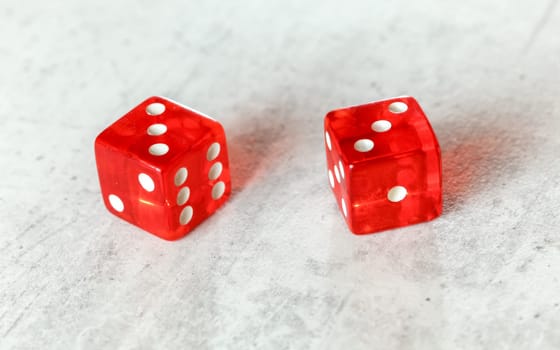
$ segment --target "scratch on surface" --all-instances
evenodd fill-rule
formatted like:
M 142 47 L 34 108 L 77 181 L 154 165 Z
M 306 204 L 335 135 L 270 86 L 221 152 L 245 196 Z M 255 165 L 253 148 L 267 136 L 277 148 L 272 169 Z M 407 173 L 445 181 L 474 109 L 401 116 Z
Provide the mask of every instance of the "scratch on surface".
M 258 334 L 262 334 L 262 330 L 272 321 L 275 316 L 279 314 L 288 302 L 288 297 L 281 302 L 276 307 L 265 320 L 262 321 L 261 326 Z
M 17 256 L 18 259 L 20 259 L 26 255 L 34 249 L 39 246 L 45 241 L 53 237 L 55 235 L 50 232 L 44 232 L 44 236 L 33 243 L 26 247 L 26 249 L 21 251 Z M 58 228 L 55 232 L 59 232 Z M 41 259 L 45 257 L 44 255 Z
M 334 316 L 335 316 L 339 315 L 346 305 L 352 293 L 350 291 L 342 300 L 340 303 L 340 304 L 333 315 Z
M 262 342 L 261 338 L 266 335 L 265 330 L 266 326 L 267 327 L 269 323 L 271 323 L 274 317 L 279 314 L 288 302 L 288 298 L 287 298 L 278 303 L 278 304 L 270 313 L 266 319 L 262 321 L 260 326 L 259 328 L 255 333 L 255 344 L 261 343 Z M 258 347 L 262 349 L 262 346 Z
M 323 334 L 318 338 L 321 339 L 320 344 L 317 348 L 319 349 L 323 349 L 327 348 L 327 344 L 331 342 L 330 337 L 333 329 L 339 321 L 338 317 L 345 308 L 353 293 L 354 292 L 350 291 L 342 298 L 338 306 L 334 311 L 330 313 L 326 319 L 323 324 Z
M 558 1 L 556 0 L 550 0 L 545 8 L 544 12 L 537 22 L 536 22 L 530 35 L 526 43 L 523 48 L 523 53 L 528 52 L 531 47 L 534 43 L 542 30 L 550 19 L 551 15 L 554 11 Z
M 72 217 L 69 221 L 64 222 L 59 226 L 50 230 L 42 231 L 41 234 L 43 237 L 30 244 L 25 247 L 27 248 L 17 255 L 17 259 L 21 258 L 38 246 L 39 246 L 45 241 L 53 237 L 62 231 L 62 229 L 76 222 L 76 217 Z M 30 231 L 33 228 L 38 224 L 45 220 L 45 218 L 49 217 L 49 214 L 47 214 L 38 221 L 35 221 L 30 227 L 26 228 L 26 232 Z
M 17 326 L 23 317 L 31 307 L 37 299 L 39 297 L 40 293 L 38 293 L 24 308 L 18 316 L 7 329 L 3 336 L 4 338 L 8 336 L 11 331 Z
M 45 214 L 37 219 L 33 222 L 24 228 L 20 231 L 19 232 L 17 236 L 20 238 L 24 236 L 31 231 L 48 218 L 48 215 Z M 11 247 L 11 246 L 17 242 L 18 241 L 15 240 L 11 241 L 7 241 L 1 248 L 0 246 L 0 251 L 4 251 Z
M 25 236 L 26 234 L 30 232 L 40 224 L 44 222 L 48 217 L 48 216 L 49 215 L 45 214 L 43 215 L 24 228 L 21 232 L 19 232 L 18 236 L 21 237 Z
M 4 337 L 7 337 L 9 334 L 17 325 L 21 320 L 25 312 L 22 312 L 14 321 L 10 327 L 7 330 L 4 334 Z

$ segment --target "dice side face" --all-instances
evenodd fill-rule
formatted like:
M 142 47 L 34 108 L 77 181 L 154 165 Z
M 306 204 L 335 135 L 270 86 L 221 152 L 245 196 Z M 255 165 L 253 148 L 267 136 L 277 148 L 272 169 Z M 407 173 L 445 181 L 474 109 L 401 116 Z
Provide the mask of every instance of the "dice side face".
M 327 173 L 327 179 L 335 198 L 337 205 L 348 225 L 352 228 L 352 216 L 350 212 L 350 202 L 348 185 L 350 170 L 349 166 L 343 161 L 338 144 L 330 135 L 332 131 L 325 124 L 325 131 L 324 136 L 326 153 Z
M 98 138 L 95 143 L 95 153 L 99 179 L 102 195 L 105 205 L 110 212 L 119 217 L 147 231 L 159 236 L 165 236 L 170 230 L 167 220 L 160 220 L 167 215 L 167 208 L 165 204 L 165 193 L 160 170 L 122 153 L 103 140 Z
M 193 149 L 192 153 L 188 153 L 176 160 L 173 165 L 163 171 L 163 177 L 166 182 L 168 204 L 170 208 L 170 214 L 168 218 L 171 229 L 167 239 L 173 240 L 183 237 L 219 209 L 227 200 L 231 193 L 231 186 L 228 155 L 226 144 L 225 134 L 220 124 L 216 123 L 211 132 L 207 134 L 205 139 Z
M 331 170 L 338 156 L 346 172 L 345 186 L 341 188 L 343 194 L 335 193 L 338 202 L 342 200 L 337 197 L 346 198 L 346 220 L 351 231 L 356 234 L 365 234 L 430 220 L 440 215 L 442 206 L 441 193 L 441 160 L 439 146 L 434 133 L 424 113 L 416 101 L 410 97 L 400 97 L 359 106 L 351 107 L 330 112 L 325 119 L 325 135 L 329 135 L 332 151 L 327 147 L 327 158 L 333 154 L 335 159 L 326 162 Z
M 204 209 L 209 216 L 217 210 L 227 201 L 231 194 L 231 177 L 229 165 L 229 157 L 226 138 L 224 130 L 220 124 L 216 124 L 216 135 L 211 138 L 203 147 L 203 173 L 206 177 L 205 187 L 203 187 L 201 192 L 207 199 Z
M 430 161 L 437 161 L 435 151 L 427 152 L 419 151 L 395 159 L 389 158 L 379 159 L 373 162 L 366 162 L 358 164 L 351 170 L 350 179 L 351 183 L 349 187 L 352 189 L 349 195 L 352 205 L 350 214 L 353 219 L 352 231 L 356 234 L 366 234 L 409 225 L 431 220 L 440 215 L 442 209 L 441 186 L 440 176 L 432 172 L 440 173 L 440 169 L 431 169 Z
M 96 138 L 95 147 L 98 172 L 104 200 L 109 211 L 149 232 L 167 240 L 175 240 L 183 237 L 214 212 L 228 199 L 231 189 L 228 158 L 224 129 L 218 122 L 200 113 L 161 97 L 151 97 L 133 109 L 106 129 Z

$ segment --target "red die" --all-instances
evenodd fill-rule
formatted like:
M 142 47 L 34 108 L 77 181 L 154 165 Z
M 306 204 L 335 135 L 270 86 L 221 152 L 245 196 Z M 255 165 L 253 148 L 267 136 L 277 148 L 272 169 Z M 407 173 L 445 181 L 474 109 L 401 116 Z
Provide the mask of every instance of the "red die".
M 442 210 L 441 156 L 437 139 L 425 115 L 415 99 L 411 97 L 401 97 L 333 111 L 325 116 L 325 138 L 327 153 L 328 177 L 339 206 L 351 231 L 357 234 L 369 233 L 430 220 L 440 215 Z
M 173 240 L 181 238 L 218 209 L 228 199 L 231 188 L 225 134 L 223 128 L 217 121 L 169 100 L 159 97 L 151 97 L 132 110 L 102 132 L 95 140 L 95 154 L 102 193 L 105 204 L 112 213 L 166 240 Z

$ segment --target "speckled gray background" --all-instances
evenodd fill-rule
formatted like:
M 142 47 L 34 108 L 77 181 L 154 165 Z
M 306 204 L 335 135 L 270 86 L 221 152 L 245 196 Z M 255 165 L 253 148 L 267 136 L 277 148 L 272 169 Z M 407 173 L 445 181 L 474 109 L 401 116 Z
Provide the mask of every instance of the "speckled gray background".
M 560 9 L 556 0 L 392 1 L 347 0 L 283 1 L 36 1 L 0 0 L 0 349 L 442 349 L 560 349 L 560 38 Z M 93 156 L 93 139 L 103 128 L 146 97 L 155 94 L 168 96 L 219 119 L 228 132 L 234 190 L 230 203 L 185 239 L 172 243 L 162 241 L 110 215 L 102 205 Z M 436 221 L 361 238 L 348 233 L 327 183 L 321 121 L 327 110 L 403 94 L 415 95 L 428 114 L 442 145 L 445 178 L 444 215 Z

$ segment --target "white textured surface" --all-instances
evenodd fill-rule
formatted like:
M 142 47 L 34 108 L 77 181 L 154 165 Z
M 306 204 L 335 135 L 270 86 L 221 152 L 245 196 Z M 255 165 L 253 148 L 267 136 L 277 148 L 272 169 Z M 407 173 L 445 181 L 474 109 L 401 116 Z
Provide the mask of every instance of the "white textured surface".
M 448 349 L 452 348 L 525 349 L 560 349 L 560 40 L 560 6 L 544 0 L 406 1 L 293 1 L 107 1 L 0 1 L 0 349 L 194 348 L 279 349 Z M 101 204 L 93 155 L 93 139 L 101 130 L 147 96 L 156 94 L 167 96 L 213 116 L 223 123 L 229 136 L 234 193 L 228 205 L 188 237 L 175 243 L 164 242 L 110 215 Z M 433 222 L 365 237 L 352 236 L 346 228 L 329 189 L 323 145 L 322 117 L 330 109 L 403 94 L 416 96 L 431 119 L 442 145 L 445 177 L 445 214 Z

